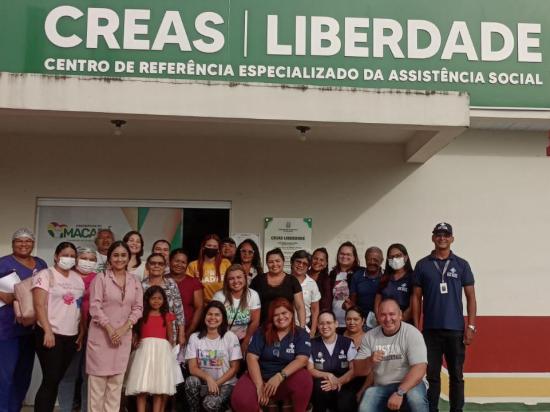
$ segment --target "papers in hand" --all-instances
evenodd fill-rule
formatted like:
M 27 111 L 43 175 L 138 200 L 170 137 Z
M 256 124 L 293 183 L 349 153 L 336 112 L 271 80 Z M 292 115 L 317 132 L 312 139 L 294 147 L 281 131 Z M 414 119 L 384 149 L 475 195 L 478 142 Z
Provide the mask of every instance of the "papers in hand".
M 21 281 L 19 277 L 15 271 L 1 278 L 0 279 L 0 290 L 1 292 L 10 293 L 14 293 L 14 285 L 20 282 Z M 2 307 L 6 305 L 7 304 L 0 299 L 0 307 Z

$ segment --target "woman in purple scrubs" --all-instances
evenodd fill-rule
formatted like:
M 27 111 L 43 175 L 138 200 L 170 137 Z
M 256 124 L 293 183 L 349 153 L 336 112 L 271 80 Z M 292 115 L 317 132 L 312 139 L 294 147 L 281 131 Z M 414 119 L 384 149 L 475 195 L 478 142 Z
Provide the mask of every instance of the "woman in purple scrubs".
M 0 362 L 0 412 L 19 412 L 31 381 L 35 353 L 33 327 L 23 327 L 15 322 L 15 316 L 13 308 L 14 294 L 0 291 L 0 301 L 5 304 L 0 309 L 0 352 L 2 356 L 2 362 Z M 34 235 L 29 229 L 23 228 L 17 230 L 12 237 L 12 254 L 0 258 L 0 279 L 15 272 L 21 280 L 27 279 L 40 270 L 47 268 L 46 262 L 39 258 L 31 256 L 35 241 Z

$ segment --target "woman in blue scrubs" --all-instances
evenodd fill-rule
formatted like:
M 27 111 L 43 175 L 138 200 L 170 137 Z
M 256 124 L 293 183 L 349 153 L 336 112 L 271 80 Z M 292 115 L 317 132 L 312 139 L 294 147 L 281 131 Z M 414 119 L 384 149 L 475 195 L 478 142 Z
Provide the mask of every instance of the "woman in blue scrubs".
M 0 351 L 2 358 L 0 365 L 0 412 L 20 412 L 25 397 L 31 381 L 35 352 L 34 338 L 32 326 L 24 327 L 16 323 L 13 307 L 14 293 L 0 292 L 0 301 L 5 304 L 0 308 Z M 47 268 L 46 262 L 40 258 L 31 256 L 35 241 L 34 235 L 29 229 L 23 228 L 17 230 L 12 237 L 12 254 L 0 258 L 0 279 L 10 275 L 15 272 L 21 280 L 25 280 L 40 270 Z

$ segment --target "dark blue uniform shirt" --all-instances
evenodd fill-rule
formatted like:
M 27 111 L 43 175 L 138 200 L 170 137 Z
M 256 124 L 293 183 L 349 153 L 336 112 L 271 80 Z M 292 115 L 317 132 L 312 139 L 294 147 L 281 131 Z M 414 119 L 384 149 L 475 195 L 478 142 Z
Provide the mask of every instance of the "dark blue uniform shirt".
M 474 285 L 474 276 L 467 261 L 451 253 L 447 260 L 438 259 L 432 254 L 418 261 L 414 271 L 414 285 L 421 288 L 423 297 L 424 329 L 431 329 L 464 330 L 464 324 L 462 294 L 462 290 L 464 286 Z M 448 259 L 449 264 L 443 279 L 447 286 L 447 293 L 441 293 L 440 285 L 442 281 L 442 275 Z M 434 263 L 438 264 L 439 270 Z

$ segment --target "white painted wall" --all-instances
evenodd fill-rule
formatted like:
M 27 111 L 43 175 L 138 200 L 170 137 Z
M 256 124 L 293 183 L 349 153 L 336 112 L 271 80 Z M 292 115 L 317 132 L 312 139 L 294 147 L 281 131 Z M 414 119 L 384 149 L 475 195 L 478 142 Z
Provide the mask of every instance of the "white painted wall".
M 470 130 L 422 166 L 404 163 L 402 146 L 309 141 L 305 142 L 257 138 L 196 140 L 163 136 L 159 129 L 159 135 L 143 138 L 100 136 L 93 140 L 60 137 L 22 136 L 3 137 L 1 143 L 0 186 L 2 190 L 0 209 L 0 253 L 10 253 L 10 234 L 20 226 L 34 226 L 37 197 L 207 200 L 227 200 L 232 202 L 231 227 L 232 232 L 262 232 L 263 216 L 293 217 L 308 216 L 313 218 L 313 245 L 328 245 L 332 261 L 339 242 L 349 239 L 357 243 L 361 253 L 374 243 L 385 249 L 391 242 L 402 242 L 409 247 L 412 258 L 416 260 L 429 251 L 431 230 L 437 221 L 444 220 L 454 224 L 456 236 L 455 251 L 470 261 L 476 275 L 480 315 L 550 315 L 545 291 L 549 291 L 547 230 L 550 226 L 550 159 L 545 157 L 546 135 L 539 133 Z

